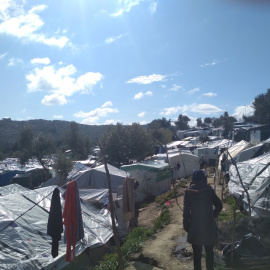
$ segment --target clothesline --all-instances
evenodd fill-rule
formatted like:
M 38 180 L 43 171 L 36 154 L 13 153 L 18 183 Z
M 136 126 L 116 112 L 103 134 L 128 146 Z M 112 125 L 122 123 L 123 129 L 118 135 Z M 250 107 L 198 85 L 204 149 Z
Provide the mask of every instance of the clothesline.
M 38 205 L 44 200 L 50 196 L 53 192 L 53 191 L 49 193 L 45 196 L 43 196 L 43 198 L 39 201 L 35 203 L 34 204 L 33 206 L 28 209 L 23 213 L 18 216 L 18 217 L 13 220 L 8 224 L 0 230 L 0 233 L 10 226 L 10 224 L 14 223 L 17 220 L 22 217 L 36 206 Z M 72 177 L 68 178 L 68 182 L 70 182 L 73 177 L 73 176 L 81 170 L 84 168 L 81 168 L 77 170 L 72 176 Z M 64 185 L 60 186 L 60 188 L 64 188 L 67 184 L 66 182 Z M 91 167 L 92 168 L 99 160 L 100 162 L 100 159 L 96 161 Z M 42 195 L 41 193 L 40 195 Z

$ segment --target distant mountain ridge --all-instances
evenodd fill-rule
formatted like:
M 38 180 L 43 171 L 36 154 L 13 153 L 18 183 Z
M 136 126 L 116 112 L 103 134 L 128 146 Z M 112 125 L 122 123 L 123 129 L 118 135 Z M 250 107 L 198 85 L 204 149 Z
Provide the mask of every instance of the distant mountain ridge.
M 45 120 L 41 119 L 24 121 L 14 121 L 9 118 L 3 118 L 0 122 L 0 146 L 13 144 L 17 141 L 19 141 L 20 133 L 23 127 L 28 125 L 32 128 L 34 135 L 40 132 L 48 133 L 52 135 L 56 141 L 60 141 L 62 139 L 62 135 L 70 128 L 70 123 L 72 122 L 60 120 Z M 79 130 L 81 134 L 89 137 L 91 141 L 95 142 L 94 141 L 107 131 L 109 125 L 90 125 L 78 124 Z

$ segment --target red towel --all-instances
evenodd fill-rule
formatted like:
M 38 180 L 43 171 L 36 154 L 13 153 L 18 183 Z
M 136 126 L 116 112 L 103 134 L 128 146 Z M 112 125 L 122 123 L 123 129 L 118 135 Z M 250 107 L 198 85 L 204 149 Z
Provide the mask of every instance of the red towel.
M 65 201 L 63 213 L 63 224 L 65 225 L 66 229 L 67 248 L 66 249 L 66 261 L 71 261 L 71 245 L 73 245 L 73 256 L 72 261 L 75 261 L 75 254 L 76 234 L 77 221 L 76 216 L 76 199 L 75 184 L 75 180 L 69 182 L 65 193 Z

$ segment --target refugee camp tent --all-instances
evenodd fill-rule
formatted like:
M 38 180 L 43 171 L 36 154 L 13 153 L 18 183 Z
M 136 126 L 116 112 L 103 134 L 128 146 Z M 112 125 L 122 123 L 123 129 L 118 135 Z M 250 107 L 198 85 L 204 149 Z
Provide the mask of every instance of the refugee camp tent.
M 247 190 L 250 198 L 251 214 L 253 216 L 269 216 L 270 212 L 270 152 L 258 157 L 242 162 L 238 162 L 236 165 L 244 186 Z M 230 180 L 228 184 L 229 191 L 238 201 L 243 207 L 247 211 L 249 210 L 248 203 L 248 199 L 246 194 L 242 186 L 235 166 L 232 165 L 229 170 Z
M 75 250 L 76 258 L 75 262 L 70 263 L 65 261 L 66 251 L 63 234 L 59 243 L 58 256 L 53 258 L 51 254 L 51 237 L 47 235 L 47 226 L 52 194 L 55 186 L 51 186 L 34 190 L 30 190 L 16 184 L 11 185 L 0 188 L 0 210 L 1 214 L 0 219 L 0 251 L 1 269 L 6 270 L 16 269 L 25 270 L 34 270 L 38 269 L 51 270 L 66 269 L 71 263 L 76 268 L 79 263 L 77 257 L 81 255 L 85 250 L 90 250 L 91 258 L 88 258 L 88 265 L 93 266 L 101 257 L 104 251 L 108 251 L 108 242 L 113 235 L 111 225 L 110 213 L 104 209 L 99 209 L 93 206 L 90 208 L 81 203 L 84 232 L 85 238 L 77 242 Z M 63 208 L 64 200 L 61 195 L 61 202 Z M 64 190 L 60 187 L 60 193 L 63 194 Z
M 249 148 L 252 147 L 252 144 L 243 140 L 239 142 L 227 148 L 229 149 L 224 151 L 224 152 L 227 156 L 228 162 L 229 160 L 229 165 L 232 157 L 233 160 L 238 154 L 244 150 Z M 219 162 L 218 169 L 221 170 L 221 161 L 223 157 L 223 155 L 220 155 L 219 160 Z M 227 155 L 227 151 L 228 151 L 228 155 Z M 229 166 L 228 167 L 229 169 Z
M 199 168 L 199 157 L 190 153 L 184 152 L 186 151 L 182 151 L 177 153 L 168 154 L 169 162 L 170 166 L 174 172 L 173 177 L 177 179 L 179 178 L 191 176 L 193 171 L 194 170 Z M 159 160 L 163 160 L 163 161 L 167 162 L 167 155 L 165 154 L 160 154 L 153 156 L 155 157 Z M 178 170 L 175 170 L 175 166 L 176 168 L 178 163 L 179 163 L 180 167 Z
M 135 202 L 139 202 L 144 200 L 147 196 L 152 195 L 157 196 L 167 191 L 171 188 L 172 170 L 169 166 L 167 162 L 166 164 L 163 160 L 150 160 L 150 161 L 121 166 L 122 170 L 129 173 L 132 178 L 139 183 L 138 187 L 134 192 Z
M 242 151 L 234 158 L 235 162 L 240 162 L 248 160 L 252 158 L 254 158 L 263 154 L 269 151 L 270 139 L 268 139 L 256 145 Z
M 65 184 L 72 180 L 76 180 L 78 185 L 79 189 L 83 188 L 96 189 L 108 189 L 108 181 L 105 169 L 105 165 L 103 164 L 93 168 L 84 165 L 78 162 L 74 166 L 72 170 L 68 175 L 66 182 L 63 184 Z M 109 164 L 107 164 L 110 175 L 111 184 L 112 192 L 116 194 L 118 186 L 122 186 L 124 181 L 128 174 L 122 170 L 115 167 Z M 53 177 L 55 178 L 50 179 L 42 184 L 43 187 L 57 184 L 58 177 Z

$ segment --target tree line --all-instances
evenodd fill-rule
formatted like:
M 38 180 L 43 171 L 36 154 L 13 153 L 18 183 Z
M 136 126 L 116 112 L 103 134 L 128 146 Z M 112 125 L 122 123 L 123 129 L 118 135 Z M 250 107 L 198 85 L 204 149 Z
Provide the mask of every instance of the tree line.
M 108 162 L 118 167 L 123 164 L 127 164 L 133 161 L 143 161 L 146 157 L 151 156 L 155 153 L 158 145 L 170 143 L 178 130 L 190 130 L 189 122 L 190 120 L 188 116 L 180 114 L 176 121 L 162 117 L 161 119 L 156 119 L 146 125 L 141 125 L 137 122 L 130 125 L 124 125 L 120 123 L 110 126 L 104 134 L 98 139 L 104 150 L 108 158 Z M 40 132 L 39 134 L 34 135 L 33 131 L 30 126 L 26 126 L 21 130 L 19 138 L 15 148 L 10 157 L 14 157 L 19 158 L 21 164 L 26 164 L 30 158 L 36 158 L 46 171 L 45 158 L 54 155 L 56 161 L 55 168 L 64 175 L 66 176 L 74 160 L 85 160 L 91 152 L 91 148 L 97 144 L 97 138 L 90 138 L 84 135 L 79 131 L 78 124 L 74 122 L 70 122 L 69 130 L 63 133 L 61 141 L 56 142 L 53 136 L 49 133 Z M 255 113 L 251 116 L 242 115 L 244 123 L 269 124 L 270 118 L 270 88 L 266 93 L 256 96 L 252 104 Z M 224 112 L 220 117 L 213 117 L 197 118 L 197 127 L 201 128 L 214 127 L 223 127 L 223 137 L 227 138 L 235 123 L 237 121 L 235 117 L 229 115 L 228 112 Z M 6 157 L 6 153 L 0 151 L 0 161 Z M 65 150 L 70 150 L 71 155 L 67 157 Z

